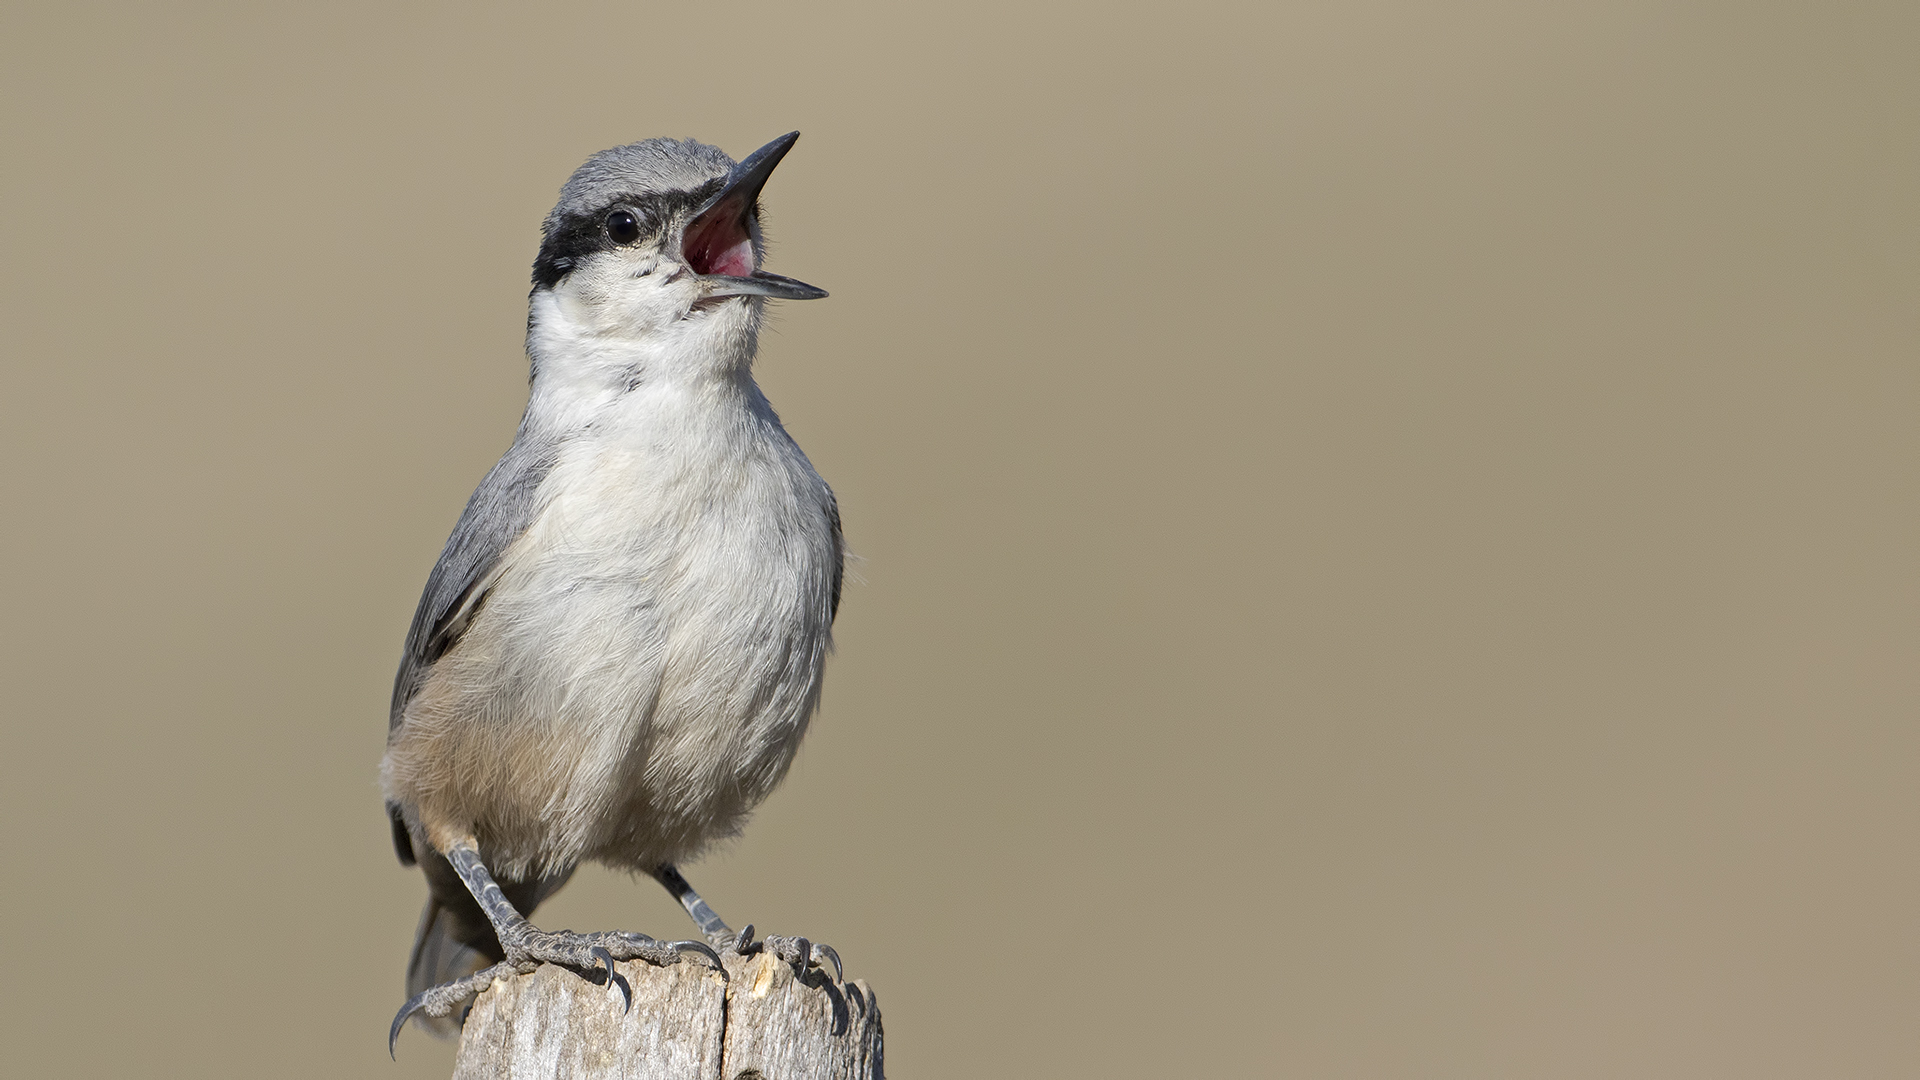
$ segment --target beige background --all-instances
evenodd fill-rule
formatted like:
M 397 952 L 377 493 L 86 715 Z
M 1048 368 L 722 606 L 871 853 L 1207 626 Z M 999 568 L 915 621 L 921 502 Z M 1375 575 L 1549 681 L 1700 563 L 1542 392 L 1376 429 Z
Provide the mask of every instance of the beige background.
M 792 776 L 739 843 L 689 873 L 728 918 L 828 940 L 882 993 L 894 1076 L 1861 1077 L 1920 1073 L 1916 647 L 1920 645 L 1920 9 L 1911 4 L 1385 3 L 1111 6 L 627 5 L 505 8 L 309 5 L 290 11 L 8 5 L 4 20 L 4 683 L 4 1037 L 11 1075 L 444 1077 L 451 1049 L 409 1032 L 393 1065 L 383 1047 L 423 886 L 391 857 L 375 781 L 391 675 L 420 584 L 470 489 L 508 440 L 524 400 L 523 305 L 539 221 L 568 172 L 591 151 L 651 134 L 695 135 L 739 155 L 792 127 L 806 134 L 768 189 L 775 269 L 830 288 L 832 300 L 780 308 L 761 358 L 764 385 L 841 499 L 861 581 L 848 590 L 824 710 Z M 549 926 L 689 929 L 657 887 L 589 872 L 541 914 Z

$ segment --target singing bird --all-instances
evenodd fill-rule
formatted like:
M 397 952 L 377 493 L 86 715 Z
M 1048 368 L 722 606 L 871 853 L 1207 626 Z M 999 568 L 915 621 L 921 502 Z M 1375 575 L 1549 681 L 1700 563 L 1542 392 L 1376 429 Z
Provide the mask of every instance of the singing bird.
M 667 964 L 693 952 L 718 966 L 717 948 L 752 949 L 750 926 L 737 935 L 694 892 L 675 866 L 737 830 L 786 773 L 817 704 L 843 577 L 844 548 L 836 500 L 754 382 L 752 367 L 767 300 L 824 298 L 824 290 L 764 270 L 759 196 L 773 168 L 796 142 L 795 131 L 735 162 L 719 149 L 690 140 L 651 139 L 593 154 L 563 186 L 534 264 L 526 349 L 532 367 L 528 405 L 511 446 L 476 489 L 429 577 L 407 638 L 393 694 L 382 780 L 398 856 L 423 869 L 430 890 L 407 971 L 408 994 L 389 1039 L 416 1013 L 439 1034 L 457 1033 L 460 1008 L 496 977 L 553 962 L 586 974 L 624 958 Z M 652 874 L 680 899 L 708 941 L 663 942 L 635 932 L 541 932 L 526 917 L 586 860 Z M 800 938 L 768 938 L 764 945 L 798 966 L 840 962 L 831 949 Z

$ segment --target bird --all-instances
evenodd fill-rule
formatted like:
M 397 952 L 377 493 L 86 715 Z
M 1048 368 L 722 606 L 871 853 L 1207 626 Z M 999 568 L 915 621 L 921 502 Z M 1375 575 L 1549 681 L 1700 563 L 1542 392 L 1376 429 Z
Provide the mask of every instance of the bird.
M 554 963 L 628 990 L 613 963 L 634 958 L 665 965 L 696 955 L 726 973 L 716 949 L 768 949 L 801 970 L 841 966 L 834 949 L 803 939 L 735 933 L 688 883 L 677 867 L 738 830 L 786 774 L 818 703 L 847 560 L 837 501 L 755 383 L 753 366 L 767 301 L 821 299 L 825 290 L 763 269 L 760 192 L 800 134 L 792 131 L 739 160 L 695 140 L 649 139 L 594 153 L 570 176 L 542 226 L 527 318 L 528 403 L 511 445 L 475 489 L 429 577 L 407 635 L 394 687 L 381 781 L 398 859 L 423 870 L 429 892 L 407 968 L 408 999 L 391 1025 L 389 1051 L 410 1016 L 436 1034 L 455 1036 L 472 997 L 496 978 Z M 654 876 L 683 904 L 706 940 L 661 941 L 635 932 L 539 931 L 527 918 L 587 861 Z

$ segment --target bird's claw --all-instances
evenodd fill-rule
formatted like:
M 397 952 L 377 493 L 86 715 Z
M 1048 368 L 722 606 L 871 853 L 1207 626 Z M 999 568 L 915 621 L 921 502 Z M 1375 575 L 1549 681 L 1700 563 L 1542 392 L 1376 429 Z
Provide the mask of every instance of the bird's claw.
M 606 974 L 606 982 L 619 990 L 623 998 L 623 1013 L 631 1010 L 632 998 L 631 985 L 615 968 L 616 961 L 611 952 L 605 947 L 596 945 L 590 949 L 590 954 L 596 961 L 596 967 L 604 967 Z
M 603 968 L 609 979 L 615 974 L 615 961 L 610 951 L 603 947 L 596 945 L 587 950 L 589 955 L 595 962 L 593 968 L 598 970 Z
M 682 954 L 694 953 L 702 956 L 711 962 L 714 969 L 722 975 L 724 981 L 730 981 L 728 974 L 719 954 L 707 943 L 690 940 L 683 940 L 665 943 Z
M 844 984 L 844 975 L 841 961 L 836 951 L 830 946 L 823 943 L 814 943 L 811 950 L 810 963 L 820 965 L 823 957 L 830 962 L 835 974 L 834 981 L 836 985 Z
M 397 1013 L 390 1027 L 389 1043 L 390 1059 L 397 1061 L 397 1039 L 406 1021 L 424 1005 L 426 997 L 433 991 L 429 990 L 410 998 Z
M 745 925 L 739 933 L 727 946 L 727 950 L 744 955 L 749 954 L 754 947 L 755 926 L 750 923 Z

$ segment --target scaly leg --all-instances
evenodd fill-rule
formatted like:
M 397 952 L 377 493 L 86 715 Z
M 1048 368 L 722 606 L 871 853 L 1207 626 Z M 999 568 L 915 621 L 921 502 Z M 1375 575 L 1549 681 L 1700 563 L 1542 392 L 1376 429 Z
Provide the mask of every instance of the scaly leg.
M 754 926 L 750 923 L 737 935 L 699 895 L 683 875 L 672 864 L 664 864 L 652 870 L 652 875 L 677 899 L 699 927 L 702 933 L 715 948 L 746 954 L 753 951 Z M 768 936 L 763 945 L 777 957 L 794 966 L 803 977 L 810 965 L 832 963 L 836 983 L 843 981 L 842 965 L 836 951 L 830 946 L 820 943 L 811 943 L 804 937 Z
M 651 873 L 680 903 L 696 923 L 710 944 L 717 948 L 726 948 L 733 944 L 739 937 L 698 894 L 684 876 L 671 864 L 656 867 Z M 750 940 L 750 929 L 746 936 Z

